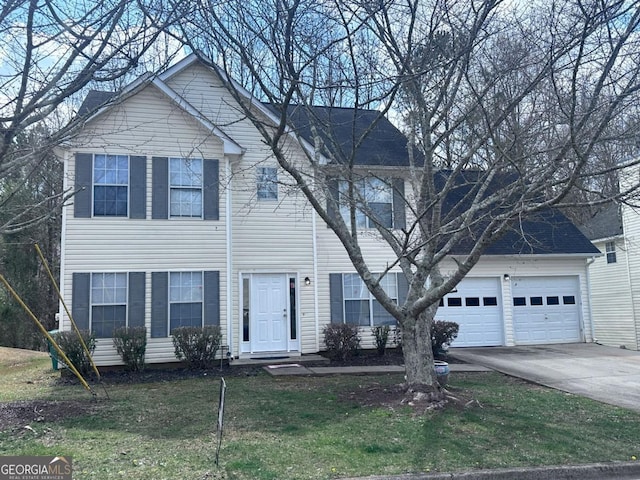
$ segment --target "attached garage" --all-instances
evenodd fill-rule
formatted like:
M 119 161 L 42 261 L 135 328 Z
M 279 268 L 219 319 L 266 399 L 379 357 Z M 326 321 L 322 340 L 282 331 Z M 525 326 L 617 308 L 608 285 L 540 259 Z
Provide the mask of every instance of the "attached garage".
M 444 297 L 436 314 L 436 319 L 457 322 L 459 326 L 459 333 L 457 339 L 452 343 L 453 347 L 492 346 L 499 346 L 504 344 L 502 309 L 502 302 L 500 292 L 500 280 L 496 278 L 465 278 L 458 284 L 457 289 Z
M 512 278 L 512 297 L 514 333 L 514 340 L 517 345 L 563 343 L 582 342 L 580 325 L 579 284 L 578 277 L 571 276 L 561 277 L 526 277 Z

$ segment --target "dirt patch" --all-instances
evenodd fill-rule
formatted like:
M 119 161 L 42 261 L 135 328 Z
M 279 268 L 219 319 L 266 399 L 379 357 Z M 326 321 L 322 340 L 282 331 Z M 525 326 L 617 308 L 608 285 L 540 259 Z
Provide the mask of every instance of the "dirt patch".
M 471 397 L 470 393 L 460 389 L 450 387 L 446 389 L 416 388 L 408 388 L 406 384 L 385 385 L 378 383 L 361 385 L 355 390 L 345 392 L 339 396 L 340 400 L 366 407 L 376 407 L 394 410 L 402 408 L 410 408 L 415 415 L 422 415 L 428 411 L 448 408 L 463 409 L 481 407 L 479 403 Z
M 21 401 L 6 403 L 0 403 L 0 431 L 5 432 L 10 431 L 14 433 L 21 431 L 37 433 L 37 424 L 45 422 L 54 422 L 88 414 L 94 411 L 98 407 L 96 402 L 89 399 L 85 401 L 47 401 L 43 400 L 31 401 Z

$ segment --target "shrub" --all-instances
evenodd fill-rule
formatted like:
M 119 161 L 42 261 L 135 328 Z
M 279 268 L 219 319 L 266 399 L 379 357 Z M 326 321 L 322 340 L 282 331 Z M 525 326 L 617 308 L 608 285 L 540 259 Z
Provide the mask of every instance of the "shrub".
M 84 376 L 92 371 L 90 355 L 85 351 L 78 335 L 75 331 L 62 331 L 53 335 L 53 338 L 75 368 Z M 80 334 L 90 354 L 93 354 L 96 346 L 95 335 L 91 332 L 87 330 L 81 330 Z
M 432 326 L 431 340 L 434 357 L 444 355 L 448 347 L 457 337 L 459 329 L 459 325 L 455 322 L 435 320 Z
M 178 327 L 172 331 L 174 348 L 176 357 L 180 360 L 185 360 L 191 369 L 204 369 L 212 366 L 221 343 L 222 335 L 219 326 L 206 326 L 204 327 Z
M 387 325 L 382 326 L 376 326 L 371 329 L 372 333 L 375 338 L 376 350 L 380 356 L 384 355 L 385 353 L 390 331 L 390 327 Z
M 146 327 L 121 327 L 115 329 L 113 333 L 113 344 L 128 370 L 133 371 L 143 371 L 145 364 L 145 357 L 147 342 Z
M 323 330 L 324 340 L 327 350 L 328 356 L 332 359 L 341 361 L 345 361 L 352 356 L 358 351 L 360 344 L 360 338 L 357 326 L 346 324 L 329 324 Z

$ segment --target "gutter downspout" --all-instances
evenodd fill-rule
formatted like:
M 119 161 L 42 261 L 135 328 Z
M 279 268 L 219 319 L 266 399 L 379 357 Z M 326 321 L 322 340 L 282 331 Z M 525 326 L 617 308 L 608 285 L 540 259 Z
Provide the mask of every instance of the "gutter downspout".
M 65 293 L 66 255 L 66 237 L 67 215 L 68 205 L 62 207 L 60 246 L 60 268 L 59 289 L 64 299 Z M 66 149 L 63 154 L 63 192 L 66 192 L 68 188 L 68 171 L 69 153 Z M 65 316 L 63 313 L 63 309 L 62 300 L 59 300 L 59 307 L 56 316 L 59 320 L 58 327 L 59 330 L 64 330 Z
M 318 308 L 319 310 L 318 297 L 318 270 L 317 247 L 317 216 L 314 209 L 312 212 L 312 244 L 313 256 L 314 300 L 314 310 L 315 332 L 315 352 L 319 352 L 319 315 Z M 302 344 L 301 349 L 302 351 Z
M 232 234 L 232 190 L 231 186 L 232 182 L 231 174 L 230 159 L 225 155 L 225 178 L 227 186 L 226 188 L 225 207 L 226 251 L 226 293 L 227 297 L 226 302 L 227 330 L 228 350 L 227 354 L 229 359 L 234 358 L 233 353 L 234 344 L 233 343 L 233 299 L 232 272 L 233 265 Z
M 626 264 L 627 276 L 627 280 L 629 287 L 629 291 L 631 298 L 631 310 L 635 332 L 635 347 L 636 351 L 640 346 L 638 340 L 638 319 L 636 315 L 635 301 L 634 296 L 634 291 L 632 283 L 632 279 L 630 261 L 630 254 L 629 256 L 631 246 L 628 237 L 625 233 L 623 238 L 624 242 Z M 624 227 L 624 215 L 623 218 L 623 233 L 626 229 Z
M 592 292 L 591 293 L 590 271 L 589 267 L 596 261 L 596 257 L 591 257 L 591 259 L 587 261 L 586 266 L 586 272 L 587 294 L 587 303 L 589 310 L 589 319 L 590 325 L 591 339 L 593 343 L 597 343 L 597 339 L 595 335 L 595 329 L 593 319 L 591 296 Z

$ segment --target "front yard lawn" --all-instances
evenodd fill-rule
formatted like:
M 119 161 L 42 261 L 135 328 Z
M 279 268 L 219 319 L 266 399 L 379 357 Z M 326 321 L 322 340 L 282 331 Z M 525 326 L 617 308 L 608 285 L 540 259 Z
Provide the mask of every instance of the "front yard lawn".
M 453 407 L 416 417 L 409 407 L 368 406 L 361 400 L 372 397 L 370 392 L 400 383 L 402 375 L 321 377 L 271 377 L 267 375 L 227 376 L 225 427 L 219 467 L 215 466 L 215 427 L 220 378 L 215 371 L 192 378 L 139 383 L 108 384 L 109 400 L 99 386 L 97 402 L 79 385 L 59 383 L 57 373 L 51 373 L 49 358 L 12 360 L 5 349 L 0 353 L 0 455 L 72 455 L 75 479 L 320 479 L 364 475 L 618 461 L 640 457 L 640 414 L 518 381 L 496 373 L 451 374 L 450 381 L 455 394 L 472 396 L 481 404 L 467 409 Z

